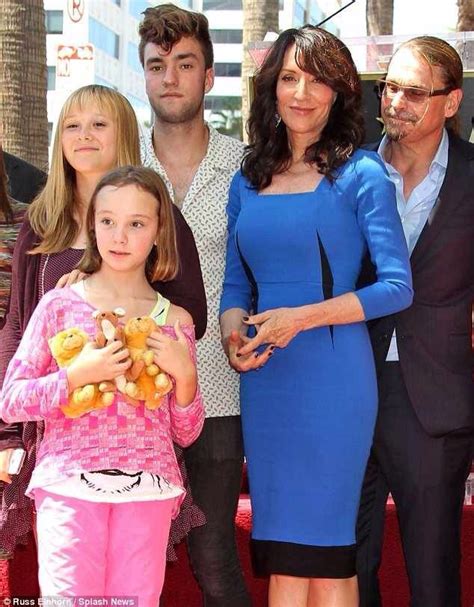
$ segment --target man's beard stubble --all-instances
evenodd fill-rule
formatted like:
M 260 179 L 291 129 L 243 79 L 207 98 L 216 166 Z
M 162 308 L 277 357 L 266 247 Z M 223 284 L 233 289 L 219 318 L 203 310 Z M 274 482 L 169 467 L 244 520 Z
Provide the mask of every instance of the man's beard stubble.
M 391 140 L 397 142 L 405 138 L 410 132 L 407 128 L 408 125 L 416 126 L 423 119 L 408 112 L 396 112 L 390 106 L 383 111 L 383 120 L 387 137 Z M 402 122 L 392 123 L 390 119 L 396 119 Z
M 150 100 L 150 104 L 157 119 L 163 123 L 172 124 L 184 124 L 192 121 L 198 116 L 200 116 L 202 112 L 203 98 L 200 101 L 195 103 L 189 102 L 185 103 L 178 109 L 174 111 L 172 109 L 166 110 L 160 103 L 159 105 Z

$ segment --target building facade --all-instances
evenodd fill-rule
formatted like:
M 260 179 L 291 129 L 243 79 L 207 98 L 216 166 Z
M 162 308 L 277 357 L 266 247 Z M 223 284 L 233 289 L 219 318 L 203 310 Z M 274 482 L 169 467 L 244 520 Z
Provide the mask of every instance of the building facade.
M 80 86 L 96 83 L 114 87 L 128 98 L 135 110 L 140 124 L 146 127 L 153 121 L 145 93 L 144 80 L 138 56 L 138 26 L 142 13 L 147 7 L 165 3 L 160 0 L 44 0 L 47 35 L 48 97 L 48 121 L 51 135 L 62 105 L 69 94 Z M 215 85 L 206 98 L 206 118 L 212 120 L 227 111 L 239 115 L 241 94 L 242 31 L 243 21 L 242 0 L 174 0 L 176 4 L 188 9 L 204 12 L 209 20 L 215 53 Z M 280 29 L 300 26 L 306 23 L 318 24 L 326 15 L 315 0 L 279 0 L 279 19 Z M 338 0 L 325 0 L 325 10 L 332 1 L 336 10 Z

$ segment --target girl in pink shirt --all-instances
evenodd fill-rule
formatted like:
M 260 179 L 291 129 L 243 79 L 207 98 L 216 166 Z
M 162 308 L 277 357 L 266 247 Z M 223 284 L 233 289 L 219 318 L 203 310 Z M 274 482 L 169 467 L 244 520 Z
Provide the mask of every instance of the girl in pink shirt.
M 18 349 L 6 372 L 0 408 L 0 416 L 8 422 L 45 421 L 45 432 L 27 493 L 35 498 L 37 517 L 40 588 L 43 596 L 130 596 L 139 598 L 141 606 L 157 606 L 163 583 L 167 541 L 171 519 L 176 515 L 184 493 L 172 441 L 186 447 L 196 439 L 202 427 L 204 414 L 197 381 L 192 320 L 187 311 L 170 303 L 150 286 L 150 282 L 171 280 L 179 269 L 172 204 L 161 178 L 151 169 L 126 166 L 104 175 L 93 193 L 87 216 L 88 243 L 80 268 L 88 277 L 72 285 L 50 291 L 40 301 L 28 325 Z M 119 391 L 110 406 L 70 420 L 59 407 L 66 404 L 71 391 L 86 384 L 112 380 L 124 374 L 130 365 L 129 353 L 118 340 L 100 349 L 88 343 L 74 362 L 67 368 L 58 369 L 49 349 L 48 340 L 64 328 L 79 327 L 93 339 L 97 328 L 92 314 L 96 310 L 112 310 L 119 306 L 125 310 L 124 322 L 133 317 L 151 316 L 162 329 L 153 333 L 146 343 L 154 354 L 155 363 L 172 377 L 174 388 L 157 411 L 129 404 Z

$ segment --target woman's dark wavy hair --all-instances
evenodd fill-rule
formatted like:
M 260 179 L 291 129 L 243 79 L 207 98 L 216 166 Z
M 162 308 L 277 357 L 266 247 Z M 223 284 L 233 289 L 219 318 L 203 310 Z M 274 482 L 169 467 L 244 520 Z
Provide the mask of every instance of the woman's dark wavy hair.
M 271 183 L 272 176 L 287 169 L 291 161 L 291 152 L 284 123 L 276 124 L 276 87 L 287 49 L 292 45 L 296 44 L 296 61 L 300 69 L 313 75 L 336 92 L 337 96 L 319 140 L 308 147 L 305 156 L 306 162 L 317 164 L 319 172 L 333 181 L 336 177 L 337 168 L 346 161 L 362 142 L 364 137 L 364 125 L 361 107 L 361 84 L 352 56 L 343 42 L 330 33 L 320 28 L 307 25 L 297 29 L 290 29 L 282 32 L 271 48 L 255 79 L 255 95 L 252 103 L 248 125 L 249 143 L 242 164 L 242 172 L 256 189 L 263 189 Z

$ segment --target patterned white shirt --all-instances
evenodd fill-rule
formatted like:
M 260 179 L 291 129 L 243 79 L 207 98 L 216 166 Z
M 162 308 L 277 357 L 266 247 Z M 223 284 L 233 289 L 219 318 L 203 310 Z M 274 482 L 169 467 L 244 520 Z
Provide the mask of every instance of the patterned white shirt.
M 209 141 L 206 155 L 201 162 L 182 204 L 181 211 L 193 233 L 199 254 L 207 300 L 208 321 L 206 334 L 197 343 L 197 354 L 199 381 L 207 417 L 219 417 L 240 414 L 239 395 L 239 376 L 229 365 L 222 348 L 219 323 L 219 307 L 224 276 L 227 233 L 227 218 L 226 211 L 229 187 L 233 176 L 240 167 L 244 146 L 242 142 L 221 134 L 209 125 Z M 143 165 L 154 169 L 163 179 L 174 202 L 173 187 L 163 167 L 156 156 L 153 148 L 152 129 L 141 136 L 141 157 Z

